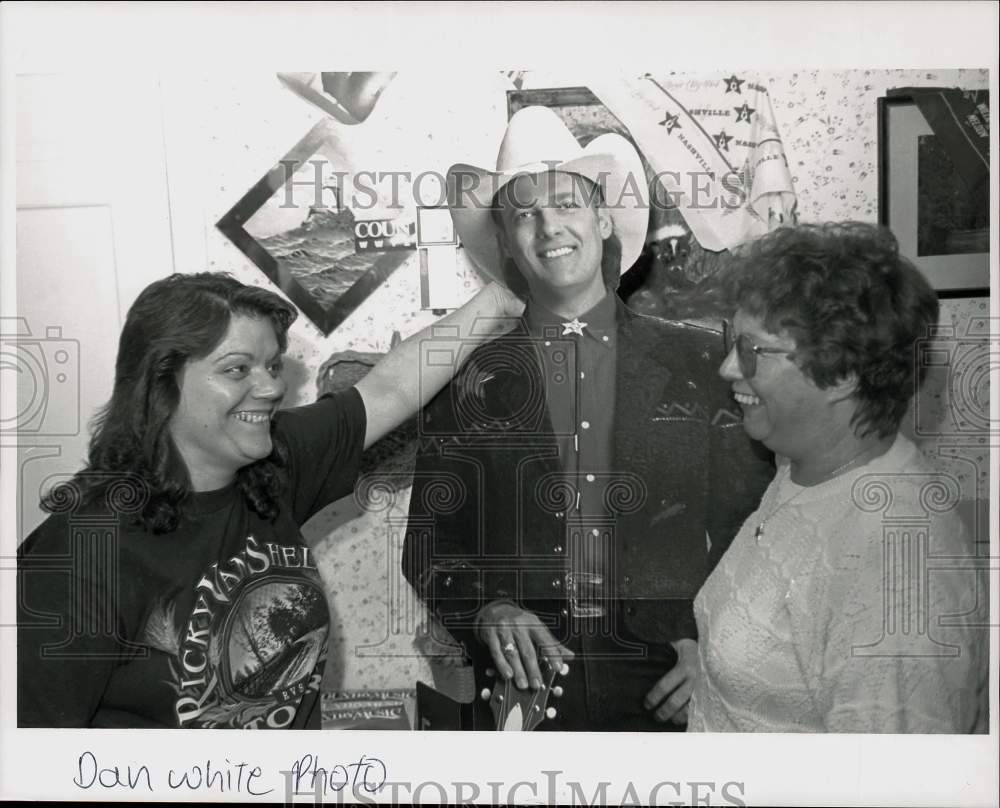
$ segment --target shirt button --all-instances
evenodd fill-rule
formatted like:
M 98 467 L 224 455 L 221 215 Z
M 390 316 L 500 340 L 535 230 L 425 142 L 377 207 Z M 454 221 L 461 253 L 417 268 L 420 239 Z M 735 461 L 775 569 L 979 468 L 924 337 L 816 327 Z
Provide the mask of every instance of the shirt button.
M 581 425 L 583 429 L 589 429 L 590 427 L 590 422 L 585 420 L 581 422 Z
M 595 528 L 591 530 L 591 534 L 595 537 L 599 537 L 600 533 L 599 529 Z
M 580 378 L 582 379 L 586 378 L 586 376 L 585 372 L 581 371 L 580 374 Z
M 563 617 L 568 617 L 569 611 L 565 608 L 561 608 L 560 612 Z
M 443 583 L 445 587 L 450 587 L 452 584 L 453 580 L 451 576 L 450 575 L 445 578 Z
M 563 519 L 565 515 L 565 513 L 561 511 L 560 512 L 556 512 L 555 516 L 559 519 Z
M 545 341 L 544 344 L 546 347 L 550 347 L 551 345 L 551 341 Z
M 589 482 L 594 482 L 595 478 L 595 474 L 587 474 L 586 477 L 586 481 Z
M 560 588 L 561 586 L 561 580 L 557 578 L 553 579 L 552 578 L 551 584 L 553 588 Z
M 626 585 L 631 584 L 632 580 L 631 576 L 627 575 L 625 575 L 623 580 Z
M 563 553 L 564 548 L 560 545 L 556 545 L 553 549 L 553 553 L 559 554 Z
M 604 342 L 608 342 L 609 341 L 609 337 L 606 335 L 602 337 L 602 339 Z

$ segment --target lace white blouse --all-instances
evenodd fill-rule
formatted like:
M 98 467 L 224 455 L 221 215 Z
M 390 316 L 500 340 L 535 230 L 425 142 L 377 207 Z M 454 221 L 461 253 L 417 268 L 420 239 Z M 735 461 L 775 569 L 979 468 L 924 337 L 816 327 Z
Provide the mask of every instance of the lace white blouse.
M 900 435 L 887 453 L 864 466 L 807 489 L 791 482 L 788 462 L 781 464 L 757 511 L 749 517 L 695 599 L 701 673 L 689 707 L 689 731 L 913 733 L 986 731 L 986 692 L 988 597 L 985 559 L 974 560 L 976 549 L 954 510 L 959 494 L 958 481 L 933 470 L 910 441 Z

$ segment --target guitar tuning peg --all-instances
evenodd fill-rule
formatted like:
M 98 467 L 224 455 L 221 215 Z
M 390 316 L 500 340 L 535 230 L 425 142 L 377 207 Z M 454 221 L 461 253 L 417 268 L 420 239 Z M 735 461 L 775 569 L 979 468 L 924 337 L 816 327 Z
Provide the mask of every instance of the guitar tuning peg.
M 487 668 L 485 672 L 486 676 L 489 678 L 495 678 L 496 674 L 496 671 L 492 668 Z
M 557 697 L 561 697 L 564 691 L 562 686 L 555 685 L 551 691 L 553 696 Z
M 564 676 L 568 675 L 569 671 L 569 666 L 565 663 L 563 663 L 559 670 L 560 675 Z
M 480 694 L 480 698 L 484 701 L 488 701 L 491 695 L 491 690 L 488 688 L 483 688 Z
M 550 719 L 550 720 L 555 718 L 557 714 L 556 708 L 552 707 L 548 707 L 545 712 L 546 718 Z

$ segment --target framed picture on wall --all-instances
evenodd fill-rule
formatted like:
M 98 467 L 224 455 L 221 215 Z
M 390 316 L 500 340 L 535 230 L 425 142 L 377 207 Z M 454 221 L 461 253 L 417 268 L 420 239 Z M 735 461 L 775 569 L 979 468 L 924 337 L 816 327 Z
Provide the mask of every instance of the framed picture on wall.
M 342 194 L 343 176 L 321 150 L 338 136 L 337 124 L 321 120 L 235 203 L 215 226 L 280 288 L 325 336 L 338 328 L 415 250 L 415 223 L 399 223 L 391 220 L 356 218 Z
M 900 93 L 878 99 L 878 195 L 879 223 L 888 226 L 898 238 L 901 252 L 921 270 L 942 298 L 989 295 L 989 235 L 988 96 L 985 90 L 973 93 L 947 90 L 926 92 L 919 101 L 912 95 Z M 976 128 L 977 110 L 984 113 L 977 127 L 985 132 L 985 158 L 976 140 L 983 136 Z M 932 127 L 923 109 L 929 110 L 937 126 Z M 974 112 L 963 116 L 958 103 Z

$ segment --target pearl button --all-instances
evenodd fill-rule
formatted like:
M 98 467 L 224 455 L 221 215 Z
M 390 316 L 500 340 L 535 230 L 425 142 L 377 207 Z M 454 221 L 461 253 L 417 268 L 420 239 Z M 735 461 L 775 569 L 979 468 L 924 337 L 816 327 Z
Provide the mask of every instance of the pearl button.
M 586 378 L 586 376 L 585 372 L 581 371 L 580 374 L 580 378 L 582 379 Z
M 606 335 L 602 337 L 602 339 L 603 341 L 607 342 L 609 341 L 609 337 Z
M 550 347 L 551 345 L 551 341 L 545 341 L 544 344 L 546 347 Z
M 587 482 L 592 482 L 595 480 L 595 476 L 592 474 L 587 474 L 586 477 Z
M 581 422 L 581 425 L 583 429 L 589 429 L 590 427 L 590 422 L 585 420 Z
M 557 545 L 552 549 L 555 553 L 559 554 L 563 553 L 563 549 L 564 549 L 561 545 Z
M 600 533 L 599 529 L 595 528 L 591 530 L 591 534 L 595 537 L 599 536 L 601 534 Z
M 557 578 L 552 580 L 551 584 L 553 588 L 559 588 L 561 587 L 561 583 L 560 579 Z

